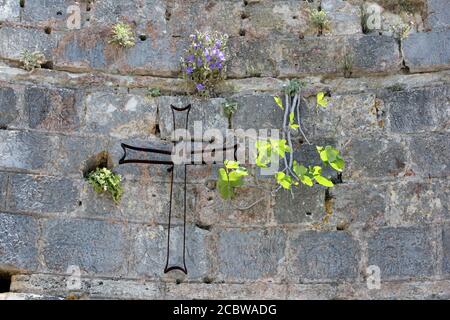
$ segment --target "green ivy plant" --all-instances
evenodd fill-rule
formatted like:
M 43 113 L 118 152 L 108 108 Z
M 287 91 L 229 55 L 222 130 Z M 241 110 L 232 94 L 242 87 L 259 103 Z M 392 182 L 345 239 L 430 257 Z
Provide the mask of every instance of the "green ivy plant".
M 119 22 L 112 27 L 112 36 L 108 43 L 111 43 L 116 44 L 125 48 L 129 48 L 134 46 L 135 44 L 134 34 L 130 25 L 123 22 Z
M 111 194 L 112 198 L 115 203 L 119 203 L 123 193 L 123 188 L 121 184 L 122 179 L 120 175 L 114 173 L 110 170 L 106 168 L 96 168 L 96 170 L 90 173 L 87 178 L 89 183 L 93 188 L 95 192 L 100 193 L 107 192 Z
M 331 146 L 316 146 L 317 153 L 323 164 L 306 167 L 294 160 L 293 153 L 292 133 L 296 132 L 302 134 L 307 144 L 311 145 L 302 129 L 300 121 L 300 92 L 303 84 L 296 80 L 291 80 L 285 87 L 285 105 L 279 96 L 274 97 L 275 104 L 284 111 L 283 126 L 283 134 L 282 139 L 276 139 L 270 138 L 257 140 L 255 143 L 256 150 L 255 161 L 256 166 L 260 168 L 268 168 L 273 158 L 281 160 L 281 170 L 275 173 L 274 177 L 277 187 L 272 193 L 276 192 L 281 189 L 289 190 L 301 184 L 311 187 L 316 183 L 325 187 L 333 187 L 334 185 L 330 177 L 323 175 L 324 168 L 329 167 L 338 172 L 342 172 L 345 166 L 344 160 L 341 156 L 339 150 Z M 243 186 L 245 177 L 248 176 L 248 171 L 244 168 L 240 166 L 238 162 L 225 160 L 224 167 L 219 169 L 219 178 L 217 184 L 217 188 L 222 198 L 227 199 L 231 199 L 235 194 L 237 188 Z M 319 92 L 316 96 L 316 108 L 326 108 L 329 102 L 324 92 Z
M 21 56 L 20 61 L 22 65 L 22 68 L 28 71 L 31 71 L 37 68 L 41 68 L 41 65 L 45 63 L 46 61 L 45 55 L 39 51 L 36 51 L 32 52 L 28 50 L 25 50 L 21 52 Z
M 325 11 L 314 9 L 310 12 L 310 20 L 315 27 L 317 27 L 318 31 L 318 35 L 322 35 L 324 30 L 325 31 L 326 31 L 330 29 L 330 22 L 327 15 Z

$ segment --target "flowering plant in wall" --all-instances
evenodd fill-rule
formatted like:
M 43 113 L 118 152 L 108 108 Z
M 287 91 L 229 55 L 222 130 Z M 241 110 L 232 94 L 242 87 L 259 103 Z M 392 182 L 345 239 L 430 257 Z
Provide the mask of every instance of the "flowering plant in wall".
M 181 60 L 182 72 L 185 79 L 189 80 L 195 87 L 195 91 L 202 96 L 209 96 L 214 90 L 215 85 L 221 80 L 225 79 L 227 55 L 227 45 L 228 35 L 217 32 L 210 33 L 197 31 L 195 34 L 190 35 L 190 44 Z

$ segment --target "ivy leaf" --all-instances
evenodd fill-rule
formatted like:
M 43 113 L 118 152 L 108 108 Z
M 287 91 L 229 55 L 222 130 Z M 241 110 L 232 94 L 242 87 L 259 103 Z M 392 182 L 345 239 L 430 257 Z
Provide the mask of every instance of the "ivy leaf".
M 343 159 L 339 157 L 334 162 L 330 163 L 330 166 L 335 170 L 339 172 L 342 172 L 345 166 L 345 163 Z
M 323 92 L 319 92 L 317 95 L 317 105 L 322 106 L 320 107 L 326 108 L 328 105 L 328 99 L 325 98 L 325 93 Z
M 279 107 L 283 110 L 284 110 L 283 104 L 281 98 L 279 96 L 275 96 L 274 98 L 275 102 L 278 106 Z
M 239 162 L 230 160 L 226 160 L 225 159 L 224 164 L 227 169 L 235 169 L 239 168 Z
M 327 187 L 333 187 L 334 185 L 332 181 L 320 175 L 316 175 L 318 176 L 314 176 L 314 178 L 319 184 L 324 186 Z
M 288 190 L 291 189 L 292 181 L 292 177 L 288 175 L 287 175 L 283 172 L 277 172 L 275 175 L 275 177 L 277 181 L 277 183 L 281 185 L 283 188 Z
M 291 112 L 289 115 L 289 127 L 294 130 L 299 128 L 299 125 L 294 123 L 294 116 L 295 116 L 294 112 Z
M 300 165 L 295 161 L 294 160 L 293 169 L 294 173 L 296 174 L 302 183 L 308 186 L 312 187 L 313 185 L 313 181 L 309 174 L 308 169 L 302 165 Z

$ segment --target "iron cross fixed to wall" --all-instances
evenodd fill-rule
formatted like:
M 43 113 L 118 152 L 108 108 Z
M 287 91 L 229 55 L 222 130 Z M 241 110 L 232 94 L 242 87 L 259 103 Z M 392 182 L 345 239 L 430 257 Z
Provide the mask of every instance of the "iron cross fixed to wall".
M 220 148 L 204 148 L 202 143 L 207 143 L 211 144 L 213 140 L 206 141 L 202 139 L 188 138 L 172 134 L 171 150 L 167 150 L 154 148 L 147 148 L 132 146 L 122 143 L 121 145 L 124 151 L 123 157 L 119 160 L 119 164 L 139 163 L 149 164 L 168 165 L 168 171 L 171 175 L 170 180 L 170 190 L 168 220 L 167 253 L 166 263 L 164 273 L 174 270 L 179 270 L 187 274 L 186 259 L 186 207 L 187 201 L 186 197 L 187 189 L 187 175 L 186 173 L 187 165 L 210 164 L 216 163 L 218 153 L 223 153 L 234 150 L 232 156 L 236 161 L 237 144 L 227 147 L 225 142 Z M 174 208 L 174 195 L 183 197 L 182 203 L 184 208 L 180 212 L 183 216 L 183 225 L 181 241 L 182 245 L 181 256 L 179 250 L 171 250 L 171 234 L 172 212 L 181 208 Z M 179 108 L 171 105 L 174 134 L 178 131 L 177 129 L 184 129 L 184 132 L 188 133 L 189 115 L 191 108 L 191 103 L 187 107 Z M 144 153 L 150 155 L 157 156 L 157 159 L 127 159 L 127 150 L 141 154 Z M 187 150 L 188 155 L 183 162 L 173 161 L 176 150 Z M 174 175 L 176 174 L 184 181 L 181 185 L 182 190 L 179 192 L 174 192 Z M 202 147 L 198 150 L 191 147 L 193 143 L 201 143 Z M 182 116 L 184 113 L 184 117 L 177 121 L 177 115 Z M 171 254 L 176 254 L 175 258 L 171 257 Z M 180 143 L 185 145 L 180 149 Z M 226 159 L 223 155 L 221 158 Z

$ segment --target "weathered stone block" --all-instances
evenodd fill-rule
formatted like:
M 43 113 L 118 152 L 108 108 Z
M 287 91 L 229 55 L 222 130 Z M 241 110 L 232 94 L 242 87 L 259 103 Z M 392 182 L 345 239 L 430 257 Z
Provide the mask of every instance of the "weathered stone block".
M 409 147 L 413 164 L 412 169 L 417 175 L 424 176 L 430 176 L 437 177 L 450 175 L 450 159 L 448 156 L 450 153 L 450 138 L 449 134 L 444 133 L 442 134 L 432 134 L 421 136 L 413 136 L 409 143 Z
M 450 25 L 450 3 L 446 0 L 427 0 L 427 6 L 428 14 L 427 21 L 433 30 L 434 31 L 448 28 Z
M 362 183 L 339 184 L 329 190 L 330 194 L 327 200 L 327 209 L 331 215 L 330 218 L 330 223 L 338 228 L 346 229 L 361 226 L 365 228 L 375 226 L 386 224 L 385 216 L 386 208 L 388 201 L 388 195 L 386 191 L 386 185 L 375 183 L 366 184 Z
M 140 137 L 145 138 L 151 135 L 155 134 L 157 122 L 157 107 L 154 101 L 135 95 L 126 95 L 97 92 L 88 96 L 86 100 L 86 127 L 87 131 L 110 135 L 117 138 L 125 138 Z
M 222 299 L 226 300 L 245 299 L 249 300 L 268 299 L 272 299 L 277 300 L 286 298 L 286 285 L 282 284 L 259 282 L 252 283 L 239 284 L 223 283 L 202 284 L 194 283 L 182 283 L 180 284 L 166 283 L 166 294 L 165 299 L 190 299 Z
M 109 150 L 108 141 L 101 137 L 91 137 L 69 136 L 59 136 L 59 143 L 56 156 L 54 161 L 60 172 L 64 172 L 65 175 L 70 175 L 77 176 L 78 178 L 82 177 L 87 169 L 96 169 L 94 168 L 89 168 L 89 161 L 97 156 L 101 153 Z
M 16 94 L 13 88 L 5 87 L 0 87 L 0 128 L 5 127 L 12 122 L 18 117 L 19 112 L 17 106 L 17 100 Z
M 6 197 L 7 187 L 8 175 L 5 173 L 0 173 L 0 210 L 4 209 L 6 206 Z
M 135 46 L 128 48 L 124 48 L 109 42 L 111 35 L 111 26 L 98 26 L 87 29 L 82 33 L 77 31 L 69 32 L 61 35 L 57 50 L 55 50 L 55 66 L 65 69 L 83 71 L 92 69 L 106 71 L 113 73 L 165 76 L 173 77 L 178 75 L 180 68 L 179 58 L 184 47 L 184 39 L 168 37 L 158 37 L 153 40 L 149 38 L 145 41 L 137 40 Z
M 73 265 L 79 266 L 82 272 L 86 272 L 90 275 L 97 274 L 108 274 L 117 276 L 125 274 L 127 269 L 127 262 L 129 249 L 127 237 L 127 226 L 116 223 L 111 223 L 103 221 L 75 219 L 48 219 L 43 222 L 43 247 L 42 251 L 48 271 L 59 272 L 66 272 L 68 266 Z
M 444 218 L 449 215 L 450 195 L 450 187 L 448 182 L 436 180 L 428 180 L 426 181 L 417 181 L 401 182 L 394 184 L 388 189 L 389 193 L 389 209 L 386 216 L 390 225 L 395 226 L 404 223 L 412 223 L 420 225 L 426 223 L 439 222 Z
M 368 241 L 368 265 L 375 265 L 379 267 L 381 271 L 381 279 L 385 280 L 409 277 L 421 278 L 433 275 L 434 263 L 435 259 L 434 255 L 433 242 L 435 241 L 431 235 L 431 230 L 426 227 L 411 227 L 409 228 L 387 228 L 378 230 Z
M 403 48 L 406 64 L 412 72 L 431 71 L 449 68 L 450 60 L 450 30 L 447 30 L 438 32 L 418 33 L 411 34 L 408 38 L 404 40 Z M 433 50 L 429 50 L 429 48 L 433 48 Z
M 46 34 L 43 29 L 38 29 L 26 28 L 3 26 L 0 30 L 0 57 L 12 60 L 20 60 L 20 55 L 23 50 L 38 51 L 42 52 L 45 56 L 47 60 L 52 60 L 52 50 L 56 47 L 57 37 L 53 34 Z
M 7 200 L 7 205 L 10 210 L 19 211 L 45 213 L 54 212 L 67 213 L 73 211 L 78 207 L 79 195 L 79 188 L 78 183 L 72 180 L 64 178 L 57 178 L 45 176 L 40 176 L 16 174 L 10 176 L 10 188 L 9 197 Z
M 273 95 L 265 94 L 258 95 L 251 95 L 237 96 L 229 100 L 235 101 L 238 105 L 238 110 L 232 115 L 232 128 L 246 130 L 253 129 L 259 134 L 259 130 L 274 129 L 281 129 L 283 125 L 283 120 L 284 112 L 278 107 L 274 101 Z M 266 134 L 270 136 L 270 133 Z
M 11 292 L 24 292 L 36 294 L 41 294 L 45 293 L 63 297 L 67 299 L 69 297 L 79 297 L 91 299 L 163 299 L 163 289 L 161 283 L 147 282 L 143 280 L 132 280 L 87 278 L 83 273 L 81 276 L 81 286 L 80 290 L 69 290 L 67 284 L 70 280 L 68 276 L 60 276 L 41 274 L 33 274 L 31 275 L 15 275 L 12 280 L 11 287 Z
M 444 225 L 442 234 L 443 252 L 443 272 L 447 274 L 450 274 L 450 228 L 449 226 L 445 226 Z
M 325 200 L 325 188 L 320 186 L 309 187 L 307 186 L 301 185 L 292 189 L 293 193 L 293 197 L 289 191 L 281 190 L 276 195 L 274 207 L 274 213 L 276 221 L 281 224 L 290 223 L 310 223 L 320 221 L 324 216 L 326 214 L 324 206 Z
M 37 243 L 39 235 L 39 228 L 37 220 L 32 217 L 12 214 L 0 213 L 0 269 L 22 269 L 32 271 L 37 270 L 39 266 L 38 257 Z
M 159 227 L 138 227 L 132 230 L 134 237 L 132 252 L 132 259 L 130 272 L 132 275 L 156 278 L 162 277 L 166 263 L 167 245 L 167 228 Z M 188 224 L 186 231 L 186 266 L 188 270 L 188 278 L 193 279 L 197 279 L 206 276 L 209 271 L 211 262 L 210 257 L 210 253 L 207 247 L 207 238 L 210 232 Z M 175 261 L 181 263 L 181 259 L 176 259 L 182 257 L 182 230 L 182 226 L 172 226 L 170 247 L 171 251 L 171 262 Z
M 23 8 L 21 17 L 23 22 L 32 23 L 35 25 L 58 28 L 59 29 L 67 29 L 67 22 L 70 18 L 70 21 L 76 17 L 72 10 L 68 12 L 68 7 L 77 3 L 71 0 L 35 0 L 33 1 L 26 1 Z M 87 15 L 89 14 L 86 10 L 86 3 L 82 2 L 77 4 L 80 10 L 80 18 L 81 26 L 83 26 Z
M 352 280 L 356 279 L 358 275 L 358 267 L 360 252 L 357 242 L 347 233 L 343 232 L 324 232 L 306 231 L 294 236 L 290 241 L 290 249 L 292 258 L 289 264 L 289 276 L 296 281 L 316 282 Z
M 0 167 L 31 170 L 47 170 L 53 167 L 52 161 L 54 159 L 57 148 L 57 141 L 56 137 L 36 132 L 0 130 Z
M 215 185 L 210 187 L 200 184 L 195 187 L 195 208 L 193 211 L 196 221 L 201 225 L 209 226 L 213 225 L 242 226 L 261 226 L 269 223 L 270 201 L 270 195 L 258 188 L 246 187 L 238 188 L 236 195 L 232 202 L 222 199 L 215 188 Z
M 343 157 L 346 161 L 346 167 L 343 174 L 345 176 L 350 175 L 354 179 L 365 177 L 372 177 L 395 176 L 399 175 L 406 168 L 406 159 L 405 148 L 401 143 L 391 139 L 382 138 L 374 139 L 355 139 L 349 143 L 343 152 Z
M 0 3 L 0 9 L 1 7 L 0 16 L 0 21 L 15 21 L 19 20 L 20 12 L 20 2 L 15 0 L 1 0 Z
M 188 128 L 192 138 L 196 135 L 198 131 L 202 138 L 206 130 L 216 129 L 224 134 L 228 126 L 228 121 L 223 110 L 223 104 L 225 103 L 225 99 L 221 98 L 211 99 L 202 99 L 182 96 L 174 97 L 164 96 L 157 99 L 157 102 L 159 114 L 159 122 L 162 139 L 170 139 L 172 133 L 174 129 L 173 124 L 173 119 L 171 105 L 172 105 L 178 108 L 185 107 L 190 104 L 192 105 L 189 115 L 189 123 Z M 185 129 L 186 111 L 183 112 L 175 112 L 175 120 L 177 124 L 177 128 Z M 200 128 L 196 132 L 194 128 Z
M 446 97 L 450 96 L 450 93 L 447 87 L 437 87 L 417 90 L 408 90 L 395 92 L 391 92 L 382 98 L 389 113 L 388 118 L 391 131 L 403 133 L 412 133 L 422 131 L 430 131 L 445 128 L 448 124 L 446 123 L 450 114 L 450 103 Z
M 280 271 L 283 267 L 283 262 L 285 258 L 286 234 L 284 231 L 278 229 L 256 230 L 250 230 L 246 231 L 237 229 L 220 230 L 217 248 L 217 252 L 220 263 L 218 267 L 219 275 L 229 280 L 245 280 L 268 279 L 276 279 L 280 277 Z
M 361 28 L 360 7 L 349 3 L 344 0 L 321 0 L 321 9 L 326 12 L 330 20 L 330 27 L 332 35 L 351 34 L 358 34 L 362 32 Z
M 72 131 L 78 129 L 80 124 L 80 117 L 82 113 L 81 96 L 75 90 L 59 88 L 55 89 L 51 89 L 36 87 L 27 87 L 25 90 L 25 111 L 28 116 L 28 123 L 30 128 L 37 129 L 43 129 L 51 131 Z

